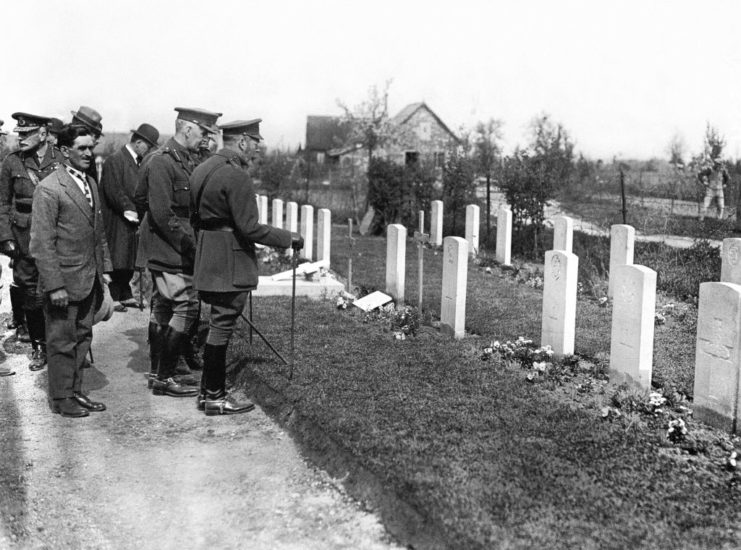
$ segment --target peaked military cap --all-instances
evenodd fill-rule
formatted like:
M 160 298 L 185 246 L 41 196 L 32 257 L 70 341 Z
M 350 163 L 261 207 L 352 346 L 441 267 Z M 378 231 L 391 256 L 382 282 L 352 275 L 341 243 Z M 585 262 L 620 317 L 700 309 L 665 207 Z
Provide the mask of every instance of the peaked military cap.
M 154 147 L 156 147 L 159 139 L 159 131 L 153 126 L 147 123 L 143 123 L 135 130 L 130 130 L 134 135 L 139 137 Z
M 5 135 L 8 133 L 1 129 L 4 124 L 4 121 L 0 119 L 0 135 Z
M 102 135 L 102 117 L 98 111 L 86 106 L 82 106 L 76 111 L 70 112 L 73 116 L 70 124 L 74 126 L 83 126 L 97 134 Z
M 57 118 L 51 117 L 48 125 L 48 129 L 49 133 L 54 134 L 59 134 L 62 130 L 64 126 L 63 121 Z
M 16 112 L 11 115 L 17 122 L 14 132 L 29 132 L 37 130 L 42 126 L 46 127 L 50 120 L 50 118 L 21 112 Z
M 222 131 L 224 136 L 238 136 L 243 135 L 248 136 L 256 140 L 261 140 L 263 139 L 259 132 L 259 125 L 262 119 L 253 119 L 246 121 L 242 120 L 230 122 L 219 126 Z
M 177 119 L 183 120 L 197 124 L 198 126 L 211 133 L 217 133 L 218 129 L 216 125 L 216 120 L 223 114 L 196 108 L 190 108 L 176 107 L 174 110 L 178 112 Z

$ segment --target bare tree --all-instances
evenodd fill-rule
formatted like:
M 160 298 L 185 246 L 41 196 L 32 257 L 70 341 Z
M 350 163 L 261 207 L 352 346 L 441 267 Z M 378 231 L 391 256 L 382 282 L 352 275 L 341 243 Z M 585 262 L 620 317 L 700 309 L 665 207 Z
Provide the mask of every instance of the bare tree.
M 501 153 L 502 128 L 503 124 L 501 120 L 491 118 L 485 122 L 479 122 L 476 126 L 472 137 L 473 145 L 473 154 L 477 173 L 486 178 L 486 217 L 487 239 L 490 234 L 491 212 L 491 187 L 492 177 L 500 165 Z

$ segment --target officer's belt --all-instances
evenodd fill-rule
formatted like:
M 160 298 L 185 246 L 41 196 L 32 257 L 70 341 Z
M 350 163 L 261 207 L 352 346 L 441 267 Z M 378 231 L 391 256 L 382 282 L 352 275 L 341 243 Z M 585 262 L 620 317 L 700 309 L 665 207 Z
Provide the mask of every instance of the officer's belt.
M 173 206 L 172 209 L 175 215 L 182 218 L 189 218 L 190 216 L 190 210 L 188 206 Z
M 16 202 L 15 205 L 15 210 L 19 213 L 26 214 L 30 214 L 32 211 L 32 204 L 30 203 L 24 203 Z
M 206 231 L 216 231 L 233 232 L 234 228 L 230 225 L 228 220 L 216 218 L 205 220 L 200 221 L 198 226 L 199 230 Z

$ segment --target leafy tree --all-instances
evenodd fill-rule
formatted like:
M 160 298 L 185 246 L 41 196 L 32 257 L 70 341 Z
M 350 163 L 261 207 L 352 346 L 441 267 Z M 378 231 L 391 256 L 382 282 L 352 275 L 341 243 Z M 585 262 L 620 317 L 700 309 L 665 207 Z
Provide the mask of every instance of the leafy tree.
M 473 147 L 473 156 L 477 174 L 486 178 L 486 223 L 487 239 L 490 233 L 491 207 L 491 184 L 494 176 L 499 167 L 501 157 L 502 121 L 495 119 L 490 119 L 485 122 L 479 122 L 476 126 L 472 137 Z
M 296 159 L 291 155 L 284 151 L 276 150 L 260 157 L 260 161 L 256 171 L 256 176 L 261 182 L 261 188 L 265 190 L 268 196 L 271 200 L 283 194 L 282 192 L 287 188 L 294 170 Z
M 460 142 L 458 146 L 452 148 L 446 156 L 446 161 L 443 168 L 442 185 L 442 199 L 445 205 L 445 216 L 451 218 L 451 223 L 445 223 L 445 227 L 450 227 L 450 234 L 458 234 L 458 219 L 465 220 L 465 209 L 467 205 L 476 202 L 476 183 L 475 178 L 476 164 L 472 157 L 472 145 L 469 133 L 461 132 Z

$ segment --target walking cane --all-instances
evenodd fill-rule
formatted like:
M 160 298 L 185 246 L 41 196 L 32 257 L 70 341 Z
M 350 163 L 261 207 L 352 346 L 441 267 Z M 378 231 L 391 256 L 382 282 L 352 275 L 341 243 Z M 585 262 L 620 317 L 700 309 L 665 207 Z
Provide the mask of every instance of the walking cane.
M 294 370 L 295 358 L 294 336 L 295 332 L 295 310 L 296 288 L 296 278 L 297 256 L 298 251 L 294 251 L 292 258 L 292 290 L 291 313 L 291 340 L 290 344 L 291 348 L 291 356 L 289 380 L 292 380 Z

